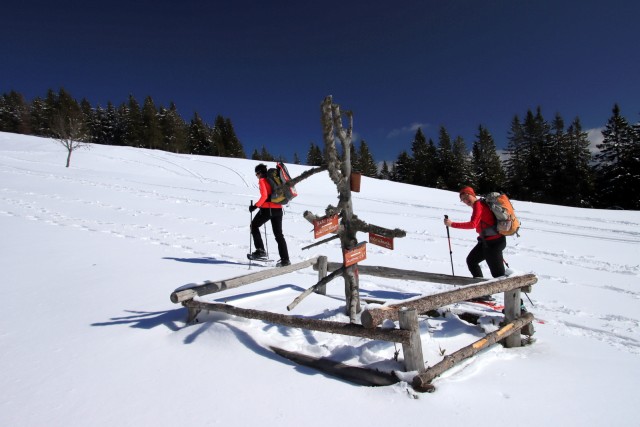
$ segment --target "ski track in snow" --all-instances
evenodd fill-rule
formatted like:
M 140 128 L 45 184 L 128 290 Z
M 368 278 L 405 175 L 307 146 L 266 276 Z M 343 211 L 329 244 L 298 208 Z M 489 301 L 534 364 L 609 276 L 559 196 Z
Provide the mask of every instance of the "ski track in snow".
M 0 187 L 0 214 L 80 231 L 99 233 L 121 239 L 134 239 L 146 244 L 166 246 L 186 255 L 205 258 L 227 259 L 246 263 L 221 254 L 229 253 L 229 248 L 246 248 L 246 243 L 238 244 L 231 243 L 220 234 L 227 233 L 247 233 L 246 225 L 232 227 L 214 234 L 216 223 L 207 217 L 180 216 L 162 211 L 148 211 L 126 208 L 115 204 L 87 198 L 17 191 Z M 556 334 L 579 336 L 600 341 L 612 347 L 640 355 L 640 341 L 633 336 L 639 336 L 640 320 L 615 314 L 598 314 L 545 301 L 535 301 L 536 306 L 530 309 L 546 322 L 536 328 L 553 328 Z M 182 203 L 195 207 L 204 215 L 211 209 L 231 210 L 233 215 L 245 215 L 246 206 L 218 202 L 214 190 L 200 190 L 212 197 L 196 199 L 167 193 L 181 188 L 157 185 L 155 190 L 129 186 L 123 178 L 121 183 L 108 183 L 103 179 L 78 178 L 28 170 L 4 165 L 0 172 L 4 174 L 19 174 L 40 179 L 60 181 L 59 186 L 78 186 L 98 189 L 97 194 L 127 193 L 142 198 L 150 198 L 161 203 Z M 530 232 L 577 236 L 592 240 L 614 241 L 635 245 L 640 241 L 640 224 L 624 221 L 602 224 L 595 219 L 586 217 L 577 219 L 569 217 L 534 218 L 527 212 L 520 212 L 525 230 Z M 542 259 L 547 262 L 585 269 L 608 271 L 623 275 L 640 276 L 640 265 L 617 264 L 589 256 L 574 255 L 563 252 L 520 245 L 506 250 L 530 257 Z M 440 221 L 445 210 L 425 204 L 366 200 L 380 202 L 380 209 L 370 213 L 389 215 L 420 216 L 427 221 L 436 220 Z M 362 279 L 363 296 L 367 294 L 367 288 L 376 289 L 369 296 L 392 294 L 406 298 L 414 296 L 424 287 L 367 277 Z M 209 178 L 163 155 L 145 153 L 151 160 L 163 162 L 152 166 L 170 173 L 193 178 L 204 184 L 221 183 L 239 185 Z M 51 207 L 65 204 L 86 205 L 86 215 L 80 218 L 67 215 L 60 209 L 56 210 Z M 355 351 L 341 354 L 339 349 L 332 349 L 332 356 L 345 361 L 355 354 L 366 354 L 366 346 L 379 344 L 359 343 L 353 341 Z M 163 219 L 193 224 L 194 233 L 175 232 L 161 225 Z M 640 292 L 606 284 L 597 288 L 636 300 L 640 298 Z M 428 243 L 437 239 L 425 230 L 407 230 L 407 239 L 416 239 Z M 249 184 L 245 176 L 230 168 L 213 162 L 203 162 L 209 167 L 223 167 L 237 176 L 242 187 L 255 188 L 255 184 Z M 308 245 L 308 236 L 285 235 L 292 247 Z M 100 211 L 108 211 L 122 216 L 122 220 L 118 222 L 100 220 Z M 417 254 L 407 256 L 417 261 L 441 261 L 440 256 Z M 566 282 L 566 278 L 538 274 L 539 279 Z M 301 341 L 309 340 L 309 335 L 287 331 L 287 339 L 294 334 Z M 322 348 L 323 356 L 332 346 L 330 340 Z M 453 243 L 467 244 L 468 240 L 452 238 Z M 468 215 L 468 211 L 460 209 L 455 214 Z M 112 156 L 111 160 L 120 162 L 124 160 Z M 198 190 L 189 187 L 190 195 Z M 303 222 L 301 218 L 293 218 L 294 222 Z M 371 251 L 382 251 L 372 246 Z M 597 286 L 575 283 L 579 286 Z M 148 162 L 138 161 L 148 167 Z

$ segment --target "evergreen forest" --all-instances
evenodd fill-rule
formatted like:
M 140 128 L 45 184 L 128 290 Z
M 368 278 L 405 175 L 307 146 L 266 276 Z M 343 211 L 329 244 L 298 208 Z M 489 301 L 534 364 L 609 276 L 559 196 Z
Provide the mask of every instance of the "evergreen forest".
M 515 115 L 508 125 L 507 149 L 500 155 L 490 131 L 480 124 L 470 149 L 461 137 L 451 137 L 445 127 L 439 127 L 436 141 L 426 137 L 421 129 L 417 130 L 412 141 L 407 141 L 410 148 L 399 153 L 395 161 L 378 164 L 364 139 L 351 145 L 352 167 L 366 176 L 416 185 L 455 191 L 466 185 L 472 185 L 480 195 L 499 190 L 518 200 L 570 206 L 616 209 L 640 209 L 640 198 L 633 193 L 640 188 L 640 122 L 630 123 L 622 114 L 618 105 L 614 105 L 602 133 L 603 141 L 593 150 L 578 117 L 567 124 L 559 113 L 550 121 L 544 118 L 540 109 L 530 110 L 522 117 Z M 242 144 L 236 134 L 231 119 L 218 115 L 211 126 L 197 113 L 187 122 L 180 115 L 175 104 L 157 106 L 149 95 L 141 105 L 132 95 L 118 106 L 109 102 L 106 107 L 93 106 L 85 99 L 79 102 L 63 89 L 56 91 L 50 89 L 44 98 L 37 97 L 28 102 L 19 92 L 11 91 L 0 96 L 0 131 L 47 137 L 59 137 L 65 123 L 80 123 L 78 134 L 72 136 L 83 142 L 164 150 L 169 152 L 226 157 L 247 158 Z M 307 165 L 318 166 L 324 164 L 324 154 L 320 146 L 311 141 L 305 160 Z M 274 156 L 263 146 L 260 151 L 254 150 L 250 158 L 263 161 L 287 161 L 282 155 Z M 302 161 L 295 152 L 292 161 L 299 165 Z

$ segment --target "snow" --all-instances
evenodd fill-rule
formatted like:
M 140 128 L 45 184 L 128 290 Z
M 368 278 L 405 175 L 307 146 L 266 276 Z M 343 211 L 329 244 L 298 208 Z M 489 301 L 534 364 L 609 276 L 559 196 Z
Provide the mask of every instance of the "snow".
M 521 238 L 509 238 L 505 258 L 516 273 L 535 273 L 539 279 L 525 305 L 537 318 L 534 344 L 510 350 L 496 344 L 435 379 L 436 393 L 418 395 L 404 382 L 384 387 L 358 386 L 283 359 L 268 348 L 272 346 L 359 366 L 402 369 L 393 356 L 401 345 L 284 327 L 218 313 L 199 314 L 197 324 L 185 325 L 186 310 L 168 298 L 179 286 L 239 276 L 266 268 L 247 265 L 249 202 L 259 197 L 251 160 L 183 155 L 125 147 L 97 146 L 75 152 L 67 169 L 65 149 L 51 140 L 0 132 L 0 168 L 1 290 L 5 301 L 0 312 L 0 426 L 159 426 L 192 425 L 267 426 L 394 425 L 501 426 L 562 426 L 640 425 L 636 384 L 640 374 L 640 212 L 591 210 L 513 201 L 522 222 Z M 471 214 L 453 192 L 411 186 L 363 177 L 360 193 L 353 193 L 354 213 L 371 224 L 407 230 L 406 238 L 396 239 L 393 251 L 369 244 L 365 264 L 450 274 L 451 266 L 443 215 L 463 221 Z M 301 215 L 307 209 L 321 216 L 328 204 L 337 204 L 336 188 L 324 172 L 297 185 L 299 195 L 286 210 L 284 228 L 293 263 L 321 254 L 340 262 L 341 254 L 336 241 L 305 250 L 300 249 L 314 242 L 311 226 Z M 200 299 L 283 313 L 294 298 L 317 281 L 317 273 L 311 268 L 207 296 Z M 420 317 L 424 357 L 429 366 L 483 335 L 482 328 L 459 319 L 460 303 L 444 318 Z M 362 296 L 391 302 L 451 289 L 445 285 L 361 276 Z M 345 322 L 343 280 L 338 278 L 327 286 L 328 297 L 314 294 L 301 302 L 290 314 Z M 450 229 L 454 268 L 457 275 L 468 275 L 464 259 L 476 240 L 474 231 Z M 501 315 L 478 307 L 485 329 Z M 271 229 L 267 227 L 270 254 L 278 256 Z M 307 167 L 289 164 L 291 174 L 298 177 Z

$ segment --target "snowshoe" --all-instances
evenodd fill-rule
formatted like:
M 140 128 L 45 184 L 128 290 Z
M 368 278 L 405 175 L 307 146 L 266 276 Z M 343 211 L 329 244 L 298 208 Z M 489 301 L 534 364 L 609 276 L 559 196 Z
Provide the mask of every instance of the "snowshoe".
M 290 260 L 279 260 L 276 265 L 276 267 L 283 267 L 291 265 L 291 264 Z
M 260 249 L 258 249 L 252 253 L 246 255 L 249 260 L 262 261 L 270 261 L 268 258 L 267 254 L 264 250 Z

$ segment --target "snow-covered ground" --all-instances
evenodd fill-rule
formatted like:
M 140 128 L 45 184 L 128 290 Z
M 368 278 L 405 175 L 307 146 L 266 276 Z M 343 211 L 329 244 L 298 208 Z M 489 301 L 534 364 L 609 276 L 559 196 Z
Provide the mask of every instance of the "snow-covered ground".
M 258 198 L 255 161 L 182 155 L 123 147 L 95 146 L 74 153 L 70 168 L 65 168 L 66 150 L 51 140 L 0 132 L 0 264 L 3 307 L 0 311 L 0 426 L 143 426 L 208 425 L 277 427 L 347 425 L 546 426 L 637 426 L 640 400 L 636 385 L 640 376 L 640 212 L 589 210 L 513 201 L 522 222 L 521 238 L 509 238 L 505 257 L 514 271 L 535 273 L 539 279 L 525 305 L 537 316 L 535 344 L 514 350 L 495 345 L 434 380 L 437 392 L 417 395 L 405 381 L 388 387 L 361 387 L 293 363 L 270 352 L 270 345 L 355 365 L 400 368 L 393 356 L 400 345 L 289 328 L 222 314 L 199 315 L 198 323 L 185 326 L 186 310 L 168 299 L 171 292 L 181 285 L 234 277 L 265 268 L 247 265 L 249 202 Z M 361 193 L 353 193 L 355 214 L 371 224 L 407 230 L 407 238 L 396 239 L 393 251 L 369 244 L 366 264 L 450 274 L 451 266 L 443 215 L 463 221 L 471 214 L 455 193 L 363 178 Z M 337 204 L 337 191 L 325 172 L 299 183 L 299 195 L 286 210 L 284 227 L 293 263 L 317 255 L 327 255 L 332 262 L 342 260 L 337 241 L 302 251 L 314 241 L 311 225 L 301 217 L 305 209 L 321 215 L 328 204 Z M 318 280 L 311 268 L 201 298 L 208 300 L 283 313 L 295 297 Z M 428 366 L 480 337 L 483 330 L 458 318 L 459 304 L 444 318 L 420 317 L 424 357 Z M 450 289 L 442 285 L 361 276 L 362 296 L 393 301 Z M 313 294 L 298 305 L 291 314 L 346 322 L 342 278 L 327 285 L 328 296 Z M 474 231 L 450 230 L 455 274 L 466 275 L 465 257 L 476 240 Z M 269 253 L 277 259 L 276 244 L 267 226 Z M 307 168 L 290 164 L 294 177 Z M 500 315 L 486 310 L 484 320 Z

